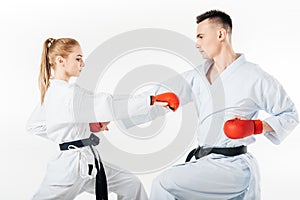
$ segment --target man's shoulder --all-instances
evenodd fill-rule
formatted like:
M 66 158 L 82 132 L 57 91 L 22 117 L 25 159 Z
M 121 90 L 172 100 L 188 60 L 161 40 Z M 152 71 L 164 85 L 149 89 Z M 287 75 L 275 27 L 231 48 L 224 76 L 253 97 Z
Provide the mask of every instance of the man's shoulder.
M 242 72 L 245 76 L 254 80 L 258 83 L 264 82 L 267 81 L 273 81 L 274 79 L 274 77 L 263 69 L 260 65 L 253 62 L 247 61 L 243 63 L 240 68 L 240 72 Z
M 254 73 L 258 75 L 258 74 L 265 75 L 266 73 L 261 67 L 259 64 L 246 60 L 244 60 L 246 61 L 242 63 L 241 68 L 243 70 L 247 72 L 248 73 Z

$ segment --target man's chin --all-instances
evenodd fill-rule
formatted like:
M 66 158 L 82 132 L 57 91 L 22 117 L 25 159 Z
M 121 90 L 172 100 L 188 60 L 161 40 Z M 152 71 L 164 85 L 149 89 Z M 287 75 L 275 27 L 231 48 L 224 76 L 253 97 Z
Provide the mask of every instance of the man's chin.
M 202 58 L 205 59 L 210 59 L 206 54 L 202 53 L 201 54 Z

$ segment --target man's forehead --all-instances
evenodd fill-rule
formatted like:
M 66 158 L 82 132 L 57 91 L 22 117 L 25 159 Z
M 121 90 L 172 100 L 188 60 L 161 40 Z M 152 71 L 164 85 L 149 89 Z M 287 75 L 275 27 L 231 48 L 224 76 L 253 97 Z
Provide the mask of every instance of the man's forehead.
M 203 32 L 206 28 L 207 29 L 211 27 L 211 24 L 208 20 L 208 19 L 205 20 L 199 23 L 197 27 L 197 31 L 199 31 L 203 30 Z
M 200 26 L 210 26 L 216 23 L 213 22 L 215 21 L 211 19 L 206 19 L 202 21 L 197 25 Z
M 205 31 L 216 27 L 218 25 L 212 21 L 213 20 L 207 19 L 203 21 L 198 24 L 197 28 L 197 32 Z

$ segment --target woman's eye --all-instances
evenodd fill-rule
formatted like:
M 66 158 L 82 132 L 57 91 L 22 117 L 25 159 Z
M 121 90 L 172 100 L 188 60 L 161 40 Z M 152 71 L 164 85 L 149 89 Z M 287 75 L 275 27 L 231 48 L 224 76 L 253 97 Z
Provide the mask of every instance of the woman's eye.
M 79 62 L 82 60 L 79 58 L 75 59 Z

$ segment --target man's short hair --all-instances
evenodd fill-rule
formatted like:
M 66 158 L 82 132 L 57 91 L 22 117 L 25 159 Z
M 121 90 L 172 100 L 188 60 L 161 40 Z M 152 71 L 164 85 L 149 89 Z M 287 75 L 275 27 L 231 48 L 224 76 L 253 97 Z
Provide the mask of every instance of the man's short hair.
M 215 23 L 219 24 L 224 28 L 230 33 L 232 32 L 232 21 L 229 15 L 222 11 L 216 10 L 210 10 L 198 16 L 197 17 L 197 24 L 198 24 L 203 21 L 207 19 L 208 19 L 214 22 Z

